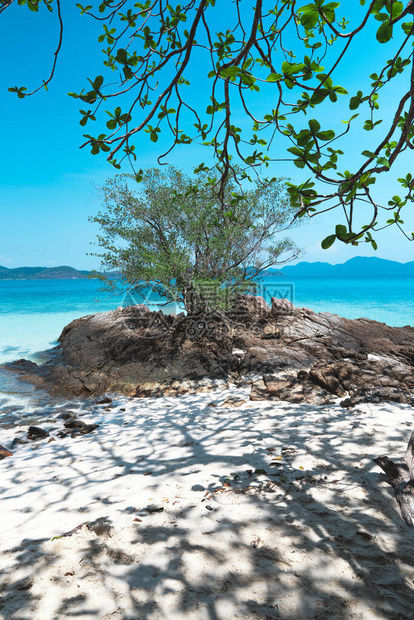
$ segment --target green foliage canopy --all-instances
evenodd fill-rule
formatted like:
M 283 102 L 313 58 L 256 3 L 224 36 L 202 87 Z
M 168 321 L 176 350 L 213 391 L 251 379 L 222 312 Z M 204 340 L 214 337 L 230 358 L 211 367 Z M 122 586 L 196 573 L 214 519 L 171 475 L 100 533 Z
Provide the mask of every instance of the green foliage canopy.
M 228 181 L 224 189 L 224 201 L 218 201 L 214 188 L 217 180 L 201 174 L 196 181 L 173 168 L 167 170 L 151 169 L 142 173 L 142 182 L 138 186 L 131 175 L 120 175 L 108 181 L 102 189 L 104 209 L 90 220 L 100 225 L 101 231 L 97 244 L 104 250 L 100 255 L 104 272 L 119 269 L 128 282 L 140 290 L 145 289 L 147 281 L 153 283 L 168 300 L 181 302 L 187 309 L 224 307 L 235 295 L 251 290 L 262 271 L 278 262 L 285 262 L 297 257 L 298 251 L 291 239 L 281 238 L 279 234 L 290 226 L 292 214 L 283 179 L 266 184 L 258 183 L 255 190 L 250 190 L 239 196 L 235 182 Z
M 413 201 L 414 177 L 410 171 L 399 178 L 400 192 L 379 204 L 373 196 L 373 187 L 378 177 L 391 170 L 395 162 L 414 148 L 414 113 L 413 24 L 414 0 L 364 0 L 349 2 L 332 2 L 328 0 L 255 0 L 252 7 L 241 0 L 190 0 L 181 5 L 173 5 L 167 0 L 101 0 L 90 4 L 77 6 L 82 14 L 101 21 L 103 30 L 98 40 L 103 46 L 104 74 L 91 78 L 87 90 L 70 94 L 82 103 L 80 125 L 88 128 L 83 146 L 89 146 L 93 155 L 103 152 L 116 169 L 126 157 L 140 179 L 142 175 L 134 142 L 138 133 L 147 133 L 152 142 L 157 142 L 162 131 L 170 133 L 171 141 L 160 161 L 179 145 L 202 143 L 212 150 L 221 178 L 219 193 L 223 198 L 227 176 L 249 176 L 271 161 L 273 152 L 280 158 L 280 145 L 289 140 L 288 155 L 298 168 L 308 172 L 305 182 L 289 184 L 290 199 L 298 217 L 312 216 L 339 207 L 345 219 L 321 245 L 326 248 L 337 240 L 354 244 L 367 240 L 375 249 L 374 231 L 395 225 L 411 239 L 414 235 L 403 230 L 402 209 Z M 390 49 L 387 62 L 380 64 L 364 89 L 349 93 L 338 81 L 343 60 L 349 55 L 350 45 L 370 36 L 374 26 L 373 45 L 381 44 Z M 393 88 L 395 78 L 406 73 L 404 93 L 396 98 L 392 118 L 383 125 L 380 110 L 381 94 L 386 87 Z M 57 9 L 60 33 L 51 74 L 42 86 L 52 78 L 62 41 L 63 24 L 61 0 L 17 0 L 34 12 L 43 4 L 50 10 Z M 368 149 L 355 140 L 348 158 L 353 164 L 349 170 L 343 164 L 342 139 L 353 125 L 367 135 Z M 189 84 L 193 75 L 202 76 L 210 94 L 207 102 L 194 104 L 194 91 Z M 350 111 L 340 132 L 332 128 L 335 106 L 346 98 Z M 272 95 L 272 105 L 266 112 L 257 111 L 257 103 L 265 92 Z M 37 91 L 17 86 L 9 88 L 21 99 Z M 10 7 L 16 0 L 0 0 L 0 12 Z M 241 108 L 248 123 L 239 121 Z M 235 164 L 242 165 L 242 172 L 235 172 Z M 101 128 L 94 132 L 89 127 L 96 124 Z M 326 112 L 326 105 L 333 105 L 332 112 Z M 362 224 L 357 216 L 362 213 L 365 220 Z M 202 162 L 197 169 L 207 169 Z M 224 17 L 225 28 L 219 29 Z

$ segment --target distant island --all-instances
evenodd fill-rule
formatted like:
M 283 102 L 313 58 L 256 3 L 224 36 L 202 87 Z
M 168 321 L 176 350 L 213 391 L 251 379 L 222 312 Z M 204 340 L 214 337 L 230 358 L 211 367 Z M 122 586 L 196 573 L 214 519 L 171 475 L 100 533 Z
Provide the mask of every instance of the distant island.
M 301 262 L 295 265 L 283 267 L 279 270 L 268 270 L 268 275 L 278 275 L 292 278 L 296 277 L 317 278 L 359 278 L 398 277 L 414 277 L 414 261 L 404 263 L 373 257 L 355 257 L 343 263 L 332 265 L 333 264 L 322 262 Z
M 91 272 L 84 270 L 78 270 L 69 266 L 61 266 L 48 268 L 44 267 L 22 267 L 10 269 L 0 265 L 0 280 L 6 280 L 59 279 L 83 279 L 88 277 L 91 273 Z
M 333 264 L 322 262 L 301 262 L 295 265 L 284 266 L 280 269 L 270 268 L 263 272 L 264 276 L 283 276 L 291 278 L 298 277 L 315 278 L 336 277 L 350 278 L 361 277 L 414 277 L 414 261 L 404 263 L 373 257 L 355 257 L 341 264 Z M 58 279 L 83 279 L 94 276 L 95 271 L 79 270 L 69 266 L 48 267 L 22 267 L 10 269 L 0 265 L 0 280 L 35 280 Z M 120 277 L 120 272 L 111 272 L 106 275 L 113 278 Z

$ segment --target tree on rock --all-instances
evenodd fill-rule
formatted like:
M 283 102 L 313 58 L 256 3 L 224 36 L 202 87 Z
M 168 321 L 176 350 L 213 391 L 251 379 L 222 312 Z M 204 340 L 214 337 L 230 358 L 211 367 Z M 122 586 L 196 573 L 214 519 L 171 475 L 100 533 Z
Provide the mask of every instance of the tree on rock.
M 167 170 L 151 169 L 142 173 L 142 184 L 137 185 L 132 175 L 121 175 L 108 181 L 102 189 L 103 211 L 90 219 L 102 228 L 97 244 L 104 250 L 100 254 L 103 271 L 119 269 L 127 281 L 142 291 L 151 281 L 169 301 L 179 301 L 189 311 L 200 309 L 225 309 L 239 293 L 251 291 L 261 273 L 270 266 L 297 258 L 299 251 L 289 238 L 281 238 L 280 233 L 291 226 L 292 212 L 283 180 L 267 184 L 257 183 L 256 189 L 247 191 L 241 196 L 234 182 L 227 181 L 224 190 L 224 201 L 218 200 L 215 187 L 218 180 L 201 173 L 196 180 L 173 168 Z

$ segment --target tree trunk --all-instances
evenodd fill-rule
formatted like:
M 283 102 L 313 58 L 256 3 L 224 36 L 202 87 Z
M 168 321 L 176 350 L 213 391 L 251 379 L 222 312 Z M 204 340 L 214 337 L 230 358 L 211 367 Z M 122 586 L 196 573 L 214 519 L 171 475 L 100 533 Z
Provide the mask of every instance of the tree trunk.
M 395 463 L 386 456 L 381 456 L 374 459 L 374 462 L 381 467 L 388 477 L 394 490 L 396 498 L 400 507 L 402 517 L 409 527 L 414 527 L 414 430 L 411 435 L 403 461 L 399 463 Z

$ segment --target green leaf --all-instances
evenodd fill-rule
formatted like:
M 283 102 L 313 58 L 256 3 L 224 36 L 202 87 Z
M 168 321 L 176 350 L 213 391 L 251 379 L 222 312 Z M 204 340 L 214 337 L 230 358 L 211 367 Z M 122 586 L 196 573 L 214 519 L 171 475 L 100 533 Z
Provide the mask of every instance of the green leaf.
M 297 138 L 296 138 L 298 146 L 303 147 L 309 144 L 309 143 L 312 139 L 312 135 L 309 131 L 305 130 L 302 130 L 297 136 Z M 308 151 L 311 148 L 314 143 L 307 148 Z
M 348 92 L 344 87 L 337 85 L 339 86 L 334 86 L 334 90 L 336 93 L 345 95 L 349 93 Z
M 413 30 L 414 24 L 414 22 L 406 22 L 402 24 L 402 28 L 405 34 L 407 35 L 414 34 Z
M 365 172 L 362 176 L 361 174 L 360 181 L 361 185 L 366 184 L 369 179 L 370 179 L 371 173 L 369 172 Z
M 404 9 L 403 3 L 399 1 L 394 0 L 392 3 L 392 6 L 390 14 L 390 16 L 391 14 L 393 19 L 400 16 Z
M 388 168 L 390 168 L 390 165 L 388 159 L 384 157 L 379 157 L 377 160 L 377 164 L 380 165 L 384 166 Z
M 238 74 L 240 71 L 239 67 L 233 66 L 232 67 L 224 68 L 225 69 L 220 69 L 220 75 L 223 77 L 232 77 Z
M 269 82 L 276 82 L 280 80 L 283 76 L 280 74 L 271 73 L 267 78 L 266 81 Z
M 286 61 L 282 63 L 282 72 L 286 75 L 292 75 L 298 73 L 299 73 L 305 69 L 306 69 L 306 65 L 304 63 L 292 64 Z
M 317 10 L 317 6 L 314 4 L 308 4 L 298 9 L 297 12 L 298 13 L 306 12 L 310 10 Z
M 348 231 L 347 230 L 346 226 L 342 225 L 337 225 L 335 230 L 336 234 L 337 237 L 340 238 L 347 234 Z
M 393 30 L 393 26 L 387 21 L 388 22 L 383 22 L 376 34 L 376 38 L 378 42 L 382 43 L 386 43 L 387 42 L 392 38 Z
M 382 22 L 390 20 L 388 14 L 384 13 L 378 13 L 375 15 L 375 19 Z
M 322 249 L 327 249 L 332 246 L 336 239 L 336 235 L 331 235 L 327 237 L 321 242 L 321 245 Z
M 313 132 L 311 133 L 315 133 L 319 131 L 321 127 L 319 122 L 317 120 L 313 119 L 311 119 L 308 124 L 309 124 L 310 130 Z
M 311 103 L 314 105 L 318 104 L 324 101 L 328 93 L 327 89 L 322 89 L 318 91 L 315 91 L 312 95 L 311 99 Z
M 334 10 L 329 9 L 329 4 L 327 5 L 323 5 L 322 9 L 324 17 L 327 22 L 331 23 L 335 21 L 335 14 Z M 330 3 L 330 4 L 334 4 L 335 3 Z
M 287 150 L 293 154 L 293 155 L 301 157 L 302 156 L 304 152 L 300 149 L 296 147 L 291 147 L 287 149 Z
M 94 82 L 93 81 L 93 86 L 95 90 L 99 90 L 101 87 L 104 81 L 104 80 L 103 76 L 97 76 Z
M 116 61 L 122 64 L 127 64 L 128 60 L 128 55 L 125 49 L 121 48 L 117 50 L 116 59 Z
M 309 30 L 313 28 L 317 25 L 319 18 L 319 14 L 317 10 L 313 10 L 315 9 L 314 5 L 308 5 L 311 9 L 305 12 L 304 11 L 300 17 L 300 21 L 302 25 L 305 29 Z
M 356 97 L 352 97 L 350 101 L 349 108 L 352 110 L 356 110 L 359 106 L 361 102 L 360 98 L 355 96 Z
M 335 132 L 332 130 L 325 130 L 327 131 L 319 132 L 315 136 L 319 139 L 325 141 L 332 140 L 335 136 Z

